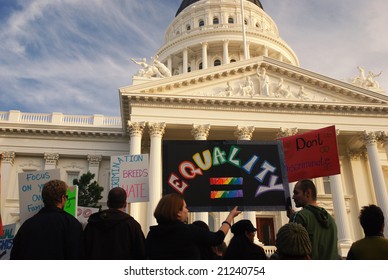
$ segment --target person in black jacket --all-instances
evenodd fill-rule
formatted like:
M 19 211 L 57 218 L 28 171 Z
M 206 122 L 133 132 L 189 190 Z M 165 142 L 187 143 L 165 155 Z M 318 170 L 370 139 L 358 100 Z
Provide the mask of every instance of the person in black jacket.
M 245 219 L 237 222 L 232 226 L 231 231 L 234 235 L 230 241 L 228 246 L 224 255 L 224 259 L 229 260 L 263 260 L 268 259 L 263 248 L 255 244 L 254 243 L 254 237 L 256 232 L 256 228 L 253 225 L 250 220 Z
M 68 187 L 65 182 L 58 180 L 52 180 L 44 184 L 42 191 L 42 196 L 44 207 L 36 214 L 32 217 L 28 219 L 22 224 L 15 237 L 13 243 L 13 247 L 10 255 L 10 259 L 19 260 L 74 260 L 83 259 L 82 225 L 77 219 L 63 210 L 67 200 L 66 192 Z
M 109 209 L 93 214 L 89 217 L 88 222 L 84 230 L 85 248 L 86 259 L 126 260 L 135 259 L 145 259 L 145 238 L 140 225 L 134 218 L 125 212 L 127 195 L 124 189 L 120 187 L 115 187 L 109 191 L 107 204 Z
M 236 206 L 232 209 L 226 219 L 222 224 L 220 229 L 215 233 L 201 227 L 191 224 L 186 224 L 188 216 L 188 210 L 184 197 L 177 193 L 172 193 L 162 197 L 155 209 L 154 216 L 159 224 L 151 227 L 146 239 L 147 258 L 161 260 L 174 260 L 201 259 L 201 255 L 200 246 L 216 246 L 222 243 L 231 226 L 233 219 L 241 213 Z

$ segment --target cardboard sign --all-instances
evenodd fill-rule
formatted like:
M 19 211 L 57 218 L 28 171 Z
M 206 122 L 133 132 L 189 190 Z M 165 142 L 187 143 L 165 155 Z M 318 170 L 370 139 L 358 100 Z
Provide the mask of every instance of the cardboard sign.
M 116 187 L 121 187 L 126 191 L 127 195 L 127 203 L 140 202 L 145 202 L 149 201 L 149 184 L 148 175 L 149 171 L 148 158 L 148 154 L 140 154 L 136 155 L 111 156 L 111 188 Z
M 288 184 L 281 141 L 262 142 L 246 141 L 163 141 L 163 195 L 175 192 L 183 194 L 188 207 L 191 212 L 212 211 L 228 211 L 236 205 L 241 210 L 284 210 L 289 193 Z
M 340 168 L 337 145 L 335 126 L 328 127 L 280 139 L 283 143 L 285 158 L 287 167 L 288 181 L 291 182 L 297 181 L 303 179 L 311 179 L 313 178 L 340 174 Z
M 45 183 L 51 180 L 56 179 L 60 179 L 60 169 L 50 169 L 52 170 L 47 170 L 28 172 L 20 173 L 18 174 L 19 186 L 19 192 L 20 214 L 20 223 L 22 223 L 27 219 L 31 217 L 44 207 L 43 202 L 41 194 L 42 189 Z
M 78 202 L 78 186 L 69 186 L 69 187 L 67 190 L 67 195 L 68 197 L 65 204 L 64 211 L 65 211 L 75 217 L 76 217 Z
M 0 235 L 0 260 L 9 260 L 10 258 L 10 253 L 13 246 L 13 240 L 16 233 L 16 224 L 11 224 L 3 226 L 3 234 Z

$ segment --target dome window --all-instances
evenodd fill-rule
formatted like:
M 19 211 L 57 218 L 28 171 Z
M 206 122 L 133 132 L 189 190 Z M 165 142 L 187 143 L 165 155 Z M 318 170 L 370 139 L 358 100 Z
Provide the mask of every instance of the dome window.
M 219 24 L 219 20 L 218 17 L 214 17 L 213 19 L 213 23 L 214 25 Z
M 232 59 L 231 58 L 230 63 L 236 62 L 236 59 Z
M 228 20 L 229 25 L 230 24 L 234 24 L 234 20 L 233 17 L 229 17 Z
M 214 62 L 214 66 L 218 66 L 221 65 L 221 61 L 218 59 L 217 58 Z
M 187 26 L 186 24 L 186 29 L 187 31 L 191 30 L 191 27 L 189 23 Z
M 202 61 L 199 65 L 199 68 L 200 70 L 204 68 L 203 67 Z
M 199 20 L 199 27 L 205 26 L 204 25 L 204 20 Z
M 248 25 L 248 20 L 246 18 L 244 21 L 245 25 Z

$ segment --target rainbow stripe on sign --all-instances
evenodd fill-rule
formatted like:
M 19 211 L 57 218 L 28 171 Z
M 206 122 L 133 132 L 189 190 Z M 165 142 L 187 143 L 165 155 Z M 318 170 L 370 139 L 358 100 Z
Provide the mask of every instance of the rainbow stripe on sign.
M 229 198 L 238 198 L 243 197 L 243 190 L 233 190 L 229 191 L 228 190 L 224 191 L 211 191 L 210 194 L 211 199 Z
M 214 178 L 210 178 L 210 185 L 242 185 L 243 183 L 243 178 L 241 177 L 212 177 Z

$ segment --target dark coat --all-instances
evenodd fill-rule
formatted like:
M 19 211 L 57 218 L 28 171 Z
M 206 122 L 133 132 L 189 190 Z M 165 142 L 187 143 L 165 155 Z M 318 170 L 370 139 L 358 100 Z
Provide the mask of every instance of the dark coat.
M 44 207 L 36 214 L 27 220 L 22 224 L 15 237 L 13 243 L 13 247 L 9 258 L 17 260 L 72 260 L 83 259 L 82 225 L 77 219 L 63 210 L 58 208 L 52 208 Z
M 198 226 L 185 224 L 179 221 L 167 223 L 162 223 L 156 226 L 151 226 L 146 239 L 147 255 L 148 259 L 155 259 L 159 260 L 164 259 L 175 259 L 179 260 L 194 259 L 201 259 L 200 246 L 215 246 L 221 244 L 225 238 L 225 234 L 220 230 L 216 232 L 211 232 Z
M 263 260 L 268 259 L 263 248 L 253 243 L 243 234 L 234 235 L 229 244 L 224 255 L 223 259 L 230 260 Z
M 84 231 L 86 259 L 101 259 L 120 260 L 141 259 L 145 259 L 145 238 L 140 225 L 133 217 L 122 211 L 115 209 L 108 209 L 91 215 L 86 226 Z

